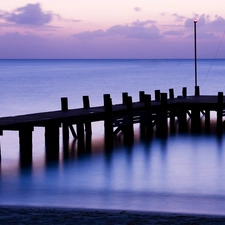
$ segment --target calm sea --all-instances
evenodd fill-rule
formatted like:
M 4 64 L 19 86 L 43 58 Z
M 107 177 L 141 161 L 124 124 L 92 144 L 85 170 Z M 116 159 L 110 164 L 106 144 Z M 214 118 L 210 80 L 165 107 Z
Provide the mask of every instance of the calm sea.
M 19 146 L 18 131 L 7 131 L 0 137 L 1 149 L 0 204 L 15 205 L 49 206 L 139 210 L 173 212 L 225 214 L 225 140 L 223 136 L 219 139 L 214 135 L 185 135 L 177 134 L 164 139 L 154 139 L 148 143 L 139 142 L 138 130 L 135 134 L 135 142 L 133 146 L 127 147 L 118 141 L 114 150 L 109 154 L 104 152 L 103 133 L 103 123 L 93 123 L 92 152 L 89 154 L 78 155 L 75 143 L 71 137 L 69 158 L 64 159 L 62 148 L 60 152 L 60 158 L 59 162 L 49 163 L 45 157 L 44 132 L 43 128 L 35 128 L 33 134 L 33 160 L 31 168 L 25 169 L 21 167 L 19 157 Z M 183 87 L 187 87 L 189 96 L 194 94 L 194 60 L 188 60 L 0 60 L 0 80 L 1 84 L 0 93 L 0 117 L 54 110 L 60 110 L 60 97 L 69 97 L 69 108 L 82 107 L 82 95 L 89 95 L 91 106 L 103 105 L 103 94 L 111 94 L 113 103 L 120 103 L 122 99 L 122 92 L 128 92 L 135 102 L 139 97 L 139 91 L 143 91 L 154 96 L 154 90 L 158 89 L 168 93 L 169 88 L 174 88 L 175 95 L 181 95 Z M 198 60 L 198 82 L 201 94 L 216 94 L 220 91 L 225 91 L 225 60 Z

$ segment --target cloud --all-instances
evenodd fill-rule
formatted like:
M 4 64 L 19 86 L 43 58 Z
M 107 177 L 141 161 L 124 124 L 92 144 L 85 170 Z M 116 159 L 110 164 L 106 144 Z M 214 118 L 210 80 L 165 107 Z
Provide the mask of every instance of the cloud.
M 163 33 L 163 35 L 177 36 L 183 35 L 185 33 L 175 30 L 170 30 Z
M 156 21 L 155 20 L 151 20 L 141 21 L 137 20 L 133 22 L 132 25 L 135 26 L 146 26 L 147 25 L 156 23 Z
M 208 15 L 203 14 L 199 16 L 200 15 L 195 14 L 193 18 L 190 18 L 186 19 L 185 23 L 185 27 L 189 27 L 193 26 L 193 23 L 194 19 L 198 19 L 198 23 L 197 21 L 198 27 L 204 27 L 209 28 L 211 29 L 220 27 L 220 28 L 225 26 L 225 19 L 223 17 L 216 15 L 213 19 Z
M 4 40 L 16 42 L 24 41 L 29 42 L 38 41 L 45 40 L 39 36 L 36 35 L 29 32 L 27 32 L 24 34 L 22 34 L 18 32 L 13 32 L 11 33 L 5 33 L 5 34 L 0 36 L 0 40 Z
M 134 7 L 133 9 L 135 10 L 133 11 L 140 12 L 142 9 L 138 7 Z
M 5 13 L 1 14 L 1 17 L 5 19 L 5 21 L 10 22 L 16 24 L 23 25 L 42 26 L 51 22 L 53 15 L 51 12 L 46 12 L 48 13 L 43 12 L 41 8 L 39 3 L 35 4 L 27 4 L 26 6 L 18 8 L 14 11 L 10 13 Z
M 197 39 L 201 38 L 199 39 L 205 39 L 212 40 L 218 38 L 214 33 L 202 32 L 198 32 L 197 35 Z M 193 34 L 189 35 L 185 38 L 188 39 L 193 39 Z
M 75 37 L 79 39 L 92 39 L 104 37 L 117 37 L 133 39 L 151 39 L 151 40 L 164 38 L 163 37 L 160 33 L 160 31 L 156 25 L 150 23 L 153 23 L 153 21 L 142 21 L 144 22 L 139 21 L 135 21 L 129 25 L 116 25 L 111 27 L 105 31 L 101 30 L 89 31 L 87 31 L 73 35 Z M 145 26 L 149 24 L 152 24 L 149 26 Z
M 10 25 L 15 25 L 36 26 L 42 27 L 47 25 L 55 18 L 59 20 L 74 22 L 81 22 L 81 20 L 67 20 L 63 18 L 58 14 L 57 14 L 50 12 L 44 12 L 41 7 L 39 3 L 35 3 L 37 4 L 28 4 L 23 7 L 18 8 L 15 10 L 11 12 L 0 11 L 0 19 L 2 19 Z M 7 26 L 7 24 L 4 25 Z
M 172 14 L 173 17 L 175 17 L 175 21 L 179 22 L 183 22 L 186 18 L 185 16 L 180 15 L 176 13 Z
M 103 37 L 108 36 L 105 34 L 107 33 L 102 30 L 96 30 L 94 31 L 87 31 L 76 34 L 74 36 L 80 39 L 84 39 L 85 40 L 90 39 Z

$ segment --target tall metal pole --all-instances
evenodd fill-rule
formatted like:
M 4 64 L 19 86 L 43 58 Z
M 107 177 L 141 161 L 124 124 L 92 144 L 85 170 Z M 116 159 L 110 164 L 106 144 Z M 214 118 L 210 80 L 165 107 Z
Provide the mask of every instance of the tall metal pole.
M 194 51 L 195 65 L 195 86 L 197 86 L 197 50 L 196 35 L 196 28 L 197 20 L 198 19 L 194 20 Z

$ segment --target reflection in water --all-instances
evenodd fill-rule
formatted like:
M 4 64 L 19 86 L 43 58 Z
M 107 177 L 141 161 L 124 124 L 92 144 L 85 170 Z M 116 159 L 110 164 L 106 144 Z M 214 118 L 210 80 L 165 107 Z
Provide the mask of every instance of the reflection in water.
M 115 148 L 111 151 L 104 151 L 104 138 L 92 141 L 92 149 L 81 154 L 78 150 L 76 141 L 72 142 L 67 152 L 61 150 L 58 160 L 46 160 L 44 151 L 40 154 L 41 149 L 34 149 L 32 166 L 28 167 L 20 166 L 18 171 L 14 165 L 10 166 L 1 165 L 1 183 L 0 188 L 1 204 L 38 205 L 95 208 L 122 209 L 183 212 L 206 213 L 223 214 L 222 208 L 225 203 L 225 171 L 224 136 L 219 139 L 213 135 L 186 135 L 178 134 L 164 139 L 160 138 L 156 138 L 151 141 L 134 141 L 133 145 L 126 146 L 122 144 L 122 141 L 117 140 Z

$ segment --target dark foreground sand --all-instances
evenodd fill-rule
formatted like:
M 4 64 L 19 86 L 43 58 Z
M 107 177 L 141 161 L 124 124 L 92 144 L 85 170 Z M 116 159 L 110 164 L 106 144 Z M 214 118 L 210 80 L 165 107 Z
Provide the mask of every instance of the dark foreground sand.
M 194 215 L 182 214 L 162 213 L 142 212 L 114 210 L 76 209 L 47 208 L 37 207 L 16 207 L 0 206 L 0 224 L 66 224 L 86 225 L 87 224 L 100 225 L 104 224 L 109 225 L 135 225 L 150 224 L 152 225 L 157 224 L 157 225 L 164 224 L 184 224 L 188 225 L 207 224 L 225 224 L 225 216 Z

